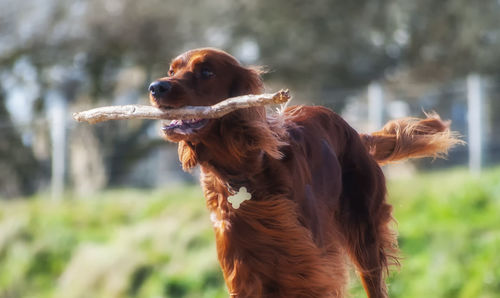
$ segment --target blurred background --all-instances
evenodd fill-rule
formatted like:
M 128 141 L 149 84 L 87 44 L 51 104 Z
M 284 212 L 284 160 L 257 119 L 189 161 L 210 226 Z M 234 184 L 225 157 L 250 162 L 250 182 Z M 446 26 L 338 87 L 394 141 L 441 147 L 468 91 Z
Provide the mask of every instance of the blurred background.
M 402 268 L 389 276 L 390 297 L 500 297 L 500 34 L 500 1 L 431 0 L 357 0 L 273 1 L 115 0 L 0 0 L 0 297 L 228 297 L 216 258 L 213 232 L 195 173 L 182 173 L 175 145 L 162 141 L 158 121 L 113 121 L 95 125 L 73 122 L 71 112 L 104 105 L 147 104 L 147 85 L 156 78 L 166 75 L 170 59 L 188 49 L 209 46 L 225 49 L 246 65 L 265 65 L 270 72 L 264 76 L 268 92 L 289 87 L 294 97 L 292 103 L 326 105 L 342 115 L 360 132 L 375 131 L 392 118 L 423 115 L 424 111 L 437 111 L 443 118 L 452 120 L 452 129 L 458 131 L 468 144 L 452 149 L 448 159 L 410 162 L 383 168 L 389 178 L 389 201 L 394 205 L 402 257 Z M 353 271 L 349 290 L 353 297 L 366 297 Z

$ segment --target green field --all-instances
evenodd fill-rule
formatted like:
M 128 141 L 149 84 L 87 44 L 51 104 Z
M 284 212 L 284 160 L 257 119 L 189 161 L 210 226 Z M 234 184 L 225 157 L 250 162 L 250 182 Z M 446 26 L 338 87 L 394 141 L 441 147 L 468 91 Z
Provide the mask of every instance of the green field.
M 0 297 L 186 297 L 227 297 L 217 262 L 213 234 L 200 189 L 194 185 L 165 190 L 142 190 L 128 189 L 110 190 L 84 198 L 68 197 L 60 202 L 54 202 L 42 195 L 24 200 L 0 201 Z M 470 177 L 464 169 L 435 172 L 389 182 L 389 199 L 395 208 L 403 260 L 399 273 L 396 269 L 388 279 L 391 297 L 500 297 L 500 167 L 485 171 L 480 179 Z M 365 297 L 354 274 L 350 289 L 353 297 Z

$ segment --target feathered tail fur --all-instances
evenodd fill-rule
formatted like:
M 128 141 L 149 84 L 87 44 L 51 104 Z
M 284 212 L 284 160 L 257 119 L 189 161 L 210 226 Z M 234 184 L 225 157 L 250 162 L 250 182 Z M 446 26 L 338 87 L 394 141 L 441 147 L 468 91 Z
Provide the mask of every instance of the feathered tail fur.
M 411 158 L 434 157 L 445 157 L 449 149 L 455 145 L 464 143 L 456 132 L 453 132 L 449 130 L 450 121 L 442 121 L 438 114 L 434 113 L 426 114 L 427 119 L 411 118 L 405 118 L 393 120 L 389 122 L 379 131 L 369 134 L 361 134 L 360 136 L 365 146 L 375 160 L 380 164 L 384 164 Z

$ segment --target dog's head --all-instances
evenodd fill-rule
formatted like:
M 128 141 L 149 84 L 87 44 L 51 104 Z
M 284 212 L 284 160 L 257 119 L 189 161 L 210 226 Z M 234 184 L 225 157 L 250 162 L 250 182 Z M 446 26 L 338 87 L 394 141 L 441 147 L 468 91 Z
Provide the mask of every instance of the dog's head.
M 171 63 L 168 75 L 153 82 L 149 87 L 151 104 L 161 109 L 181 108 L 185 106 L 207 106 L 215 104 L 227 98 L 247 94 L 257 94 L 263 92 L 263 85 L 258 70 L 244 67 L 232 56 L 220 50 L 209 48 L 202 48 L 189 51 L 178 56 Z M 201 119 L 193 119 L 191 120 L 174 120 L 168 123 L 164 123 L 162 128 L 164 132 L 166 139 L 174 142 L 185 141 L 195 141 L 208 133 L 217 120 Z

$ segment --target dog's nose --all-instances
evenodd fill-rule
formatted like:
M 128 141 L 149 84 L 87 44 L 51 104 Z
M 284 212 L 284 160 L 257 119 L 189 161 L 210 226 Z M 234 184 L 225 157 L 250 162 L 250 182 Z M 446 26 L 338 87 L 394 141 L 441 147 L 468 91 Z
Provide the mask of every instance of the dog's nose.
M 152 96 L 156 98 L 161 97 L 169 92 L 171 88 L 171 84 L 169 82 L 165 81 L 155 81 L 149 85 L 149 89 L 148 89 L 151 93 Z

